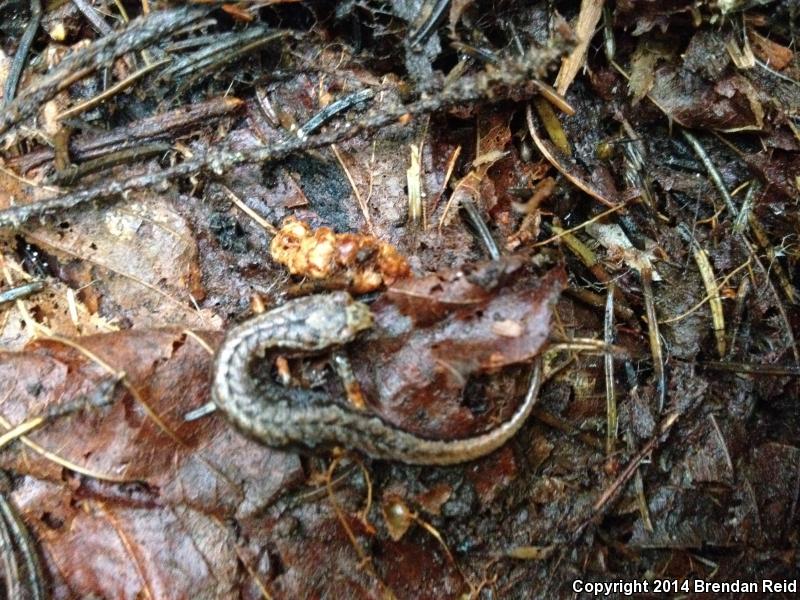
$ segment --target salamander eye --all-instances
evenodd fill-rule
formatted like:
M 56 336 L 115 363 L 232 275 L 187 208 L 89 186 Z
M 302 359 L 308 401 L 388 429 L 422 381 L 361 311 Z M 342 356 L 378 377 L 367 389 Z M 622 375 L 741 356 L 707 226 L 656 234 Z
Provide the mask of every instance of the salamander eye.
M 346 309 L 346 318 L 347 326 L 351 329 L 353 334 L 369 328 L 374 324 L 374 317 L 368 306 L 360 302 L 351 302 Z

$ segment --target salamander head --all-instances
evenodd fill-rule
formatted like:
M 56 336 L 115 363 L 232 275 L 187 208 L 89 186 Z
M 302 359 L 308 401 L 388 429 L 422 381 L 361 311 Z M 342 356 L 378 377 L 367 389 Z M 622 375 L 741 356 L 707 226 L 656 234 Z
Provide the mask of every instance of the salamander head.
M 356 301 L 346 292 L 341 291 L 305 297 L 288 302 L 280 309 L 293 321 L 292 330 L 297 337 L 306 340 L 305 345 L 313 345 L 320 349 L 333 345 L 340 345 L 348 343 L 354 339 L 358 333 L 371 327 L 373 323 L 373 316 L 367 305 Z

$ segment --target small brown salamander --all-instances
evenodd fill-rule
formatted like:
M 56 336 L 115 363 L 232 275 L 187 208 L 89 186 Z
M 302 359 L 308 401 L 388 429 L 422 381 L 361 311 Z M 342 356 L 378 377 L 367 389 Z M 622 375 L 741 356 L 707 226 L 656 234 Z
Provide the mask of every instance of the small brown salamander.
M 306 352 L 318 352 L 348 343 L 360 332 L 373 326 L 373 316 L 366 304 L 355 301 L 346 291 L 294 299 L 273 310 L 257 316 L 230 330 L 216 355 L 212 386 L 212 400 L 238 428 L 259 442 L 276 447 L 298 444 L 311 448 L 322 445 L 336 445 L 360 451 L 372 457 L 414 464 L 446 465 L 469 461 L 488 454 L 506 443 L 522 426 L 536 401 L 541 375 L 540 361 L 536 361 L 529 388 L 524 400 L 509 420 L 487 433 L 464 439 L 434 440 L 423 438 L 398 428 L 377 417 L 334 403 L 294 406 L 284 399 L 266 396 L 250 373 L 251 362 L 273 347 Z

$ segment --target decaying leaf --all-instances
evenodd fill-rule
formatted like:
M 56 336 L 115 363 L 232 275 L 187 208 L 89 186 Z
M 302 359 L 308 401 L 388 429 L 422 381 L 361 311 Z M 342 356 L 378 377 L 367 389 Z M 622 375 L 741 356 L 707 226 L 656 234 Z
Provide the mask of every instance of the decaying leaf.
M 528 361 L 538 354 L 549 335 L 552 308 L 564 284 L 562 271 L 555 269 L 540 277 L 519 274 L 515 283 L 502 284 L 505 270 L 494 272 L 492 264 L 476 271 L 473 285 L 469 281 L 469 276 L 440 278 L 437 284 L 430 278 L 420 279 L 416 291 L 414 280 L 404 282 L 402 291 L 392 289 L 387 297 L 374 305 L 376 326 L 354 355 L 356 372 L 367 396 L 384 417 L 410 430 L 436 437 L 463 437 L 480 421 L 462 403 L 462 395 L 471 378 L 496 372 L 503 368 Z M 487 277 L 482 298 L 480 274 Z M 403 314 L 425 315 L 420 322 Z M 511 328 L 515 336 L 506 335 Z
M 765 37 L 753 30 L 748 30 L 748 35 L 753 47 L 753 51 L 760 59 L 771 67 L 779 71 L 787 67 L 794 58 L 794 53 L 791 49 Z
M 654 50 L 641 41 L 631 57 L 630 72 L 630 77 L 628 81 L 628 87 L 632 97 L 634 104 L 639 102 L 651 89 L 654 81 L 654 71 L 657 61 L 661 57 L 661 53 Z

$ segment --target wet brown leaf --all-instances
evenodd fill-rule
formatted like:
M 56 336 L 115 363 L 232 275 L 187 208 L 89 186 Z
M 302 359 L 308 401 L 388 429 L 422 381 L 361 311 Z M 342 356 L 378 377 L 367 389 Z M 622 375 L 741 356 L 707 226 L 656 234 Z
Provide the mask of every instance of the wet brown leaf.
M 504 268 L 496 271 L 488 264 L 477 273 L 490 275 L 483 290 L 460 277 L 434 282 L 429 278 L 419 280 L 420 290 L 413 290 L 413 283 L 405 282 L 399 306 L 390 302 L 399 295 L 395 289 L 375 308 L 376 327 L 355 356 L 356 367 L 367 395 L 383 416 L 407 429 L 441 437 L 463 437 L 481 420 L 462 404 L 462 394 L 471 376 L 496 372 L 504 367 L 525 362 L 537 355 L 549 335 L 552 306 L 564 285 L 563 272 L 556 268 L 536 280 L 529 275 L 517 279 L 517 286 L 498 287 L 497 275 L 504 276 Z M 497 332 L 497 323 L 512 322 L 519 330 L 519 335 L 512 338 Z M 425 327 L 413 326 L 413 319 L 401 313 L 414 314 L 423 314 Z M 438 306 L 430 312 L 432 290 Z

